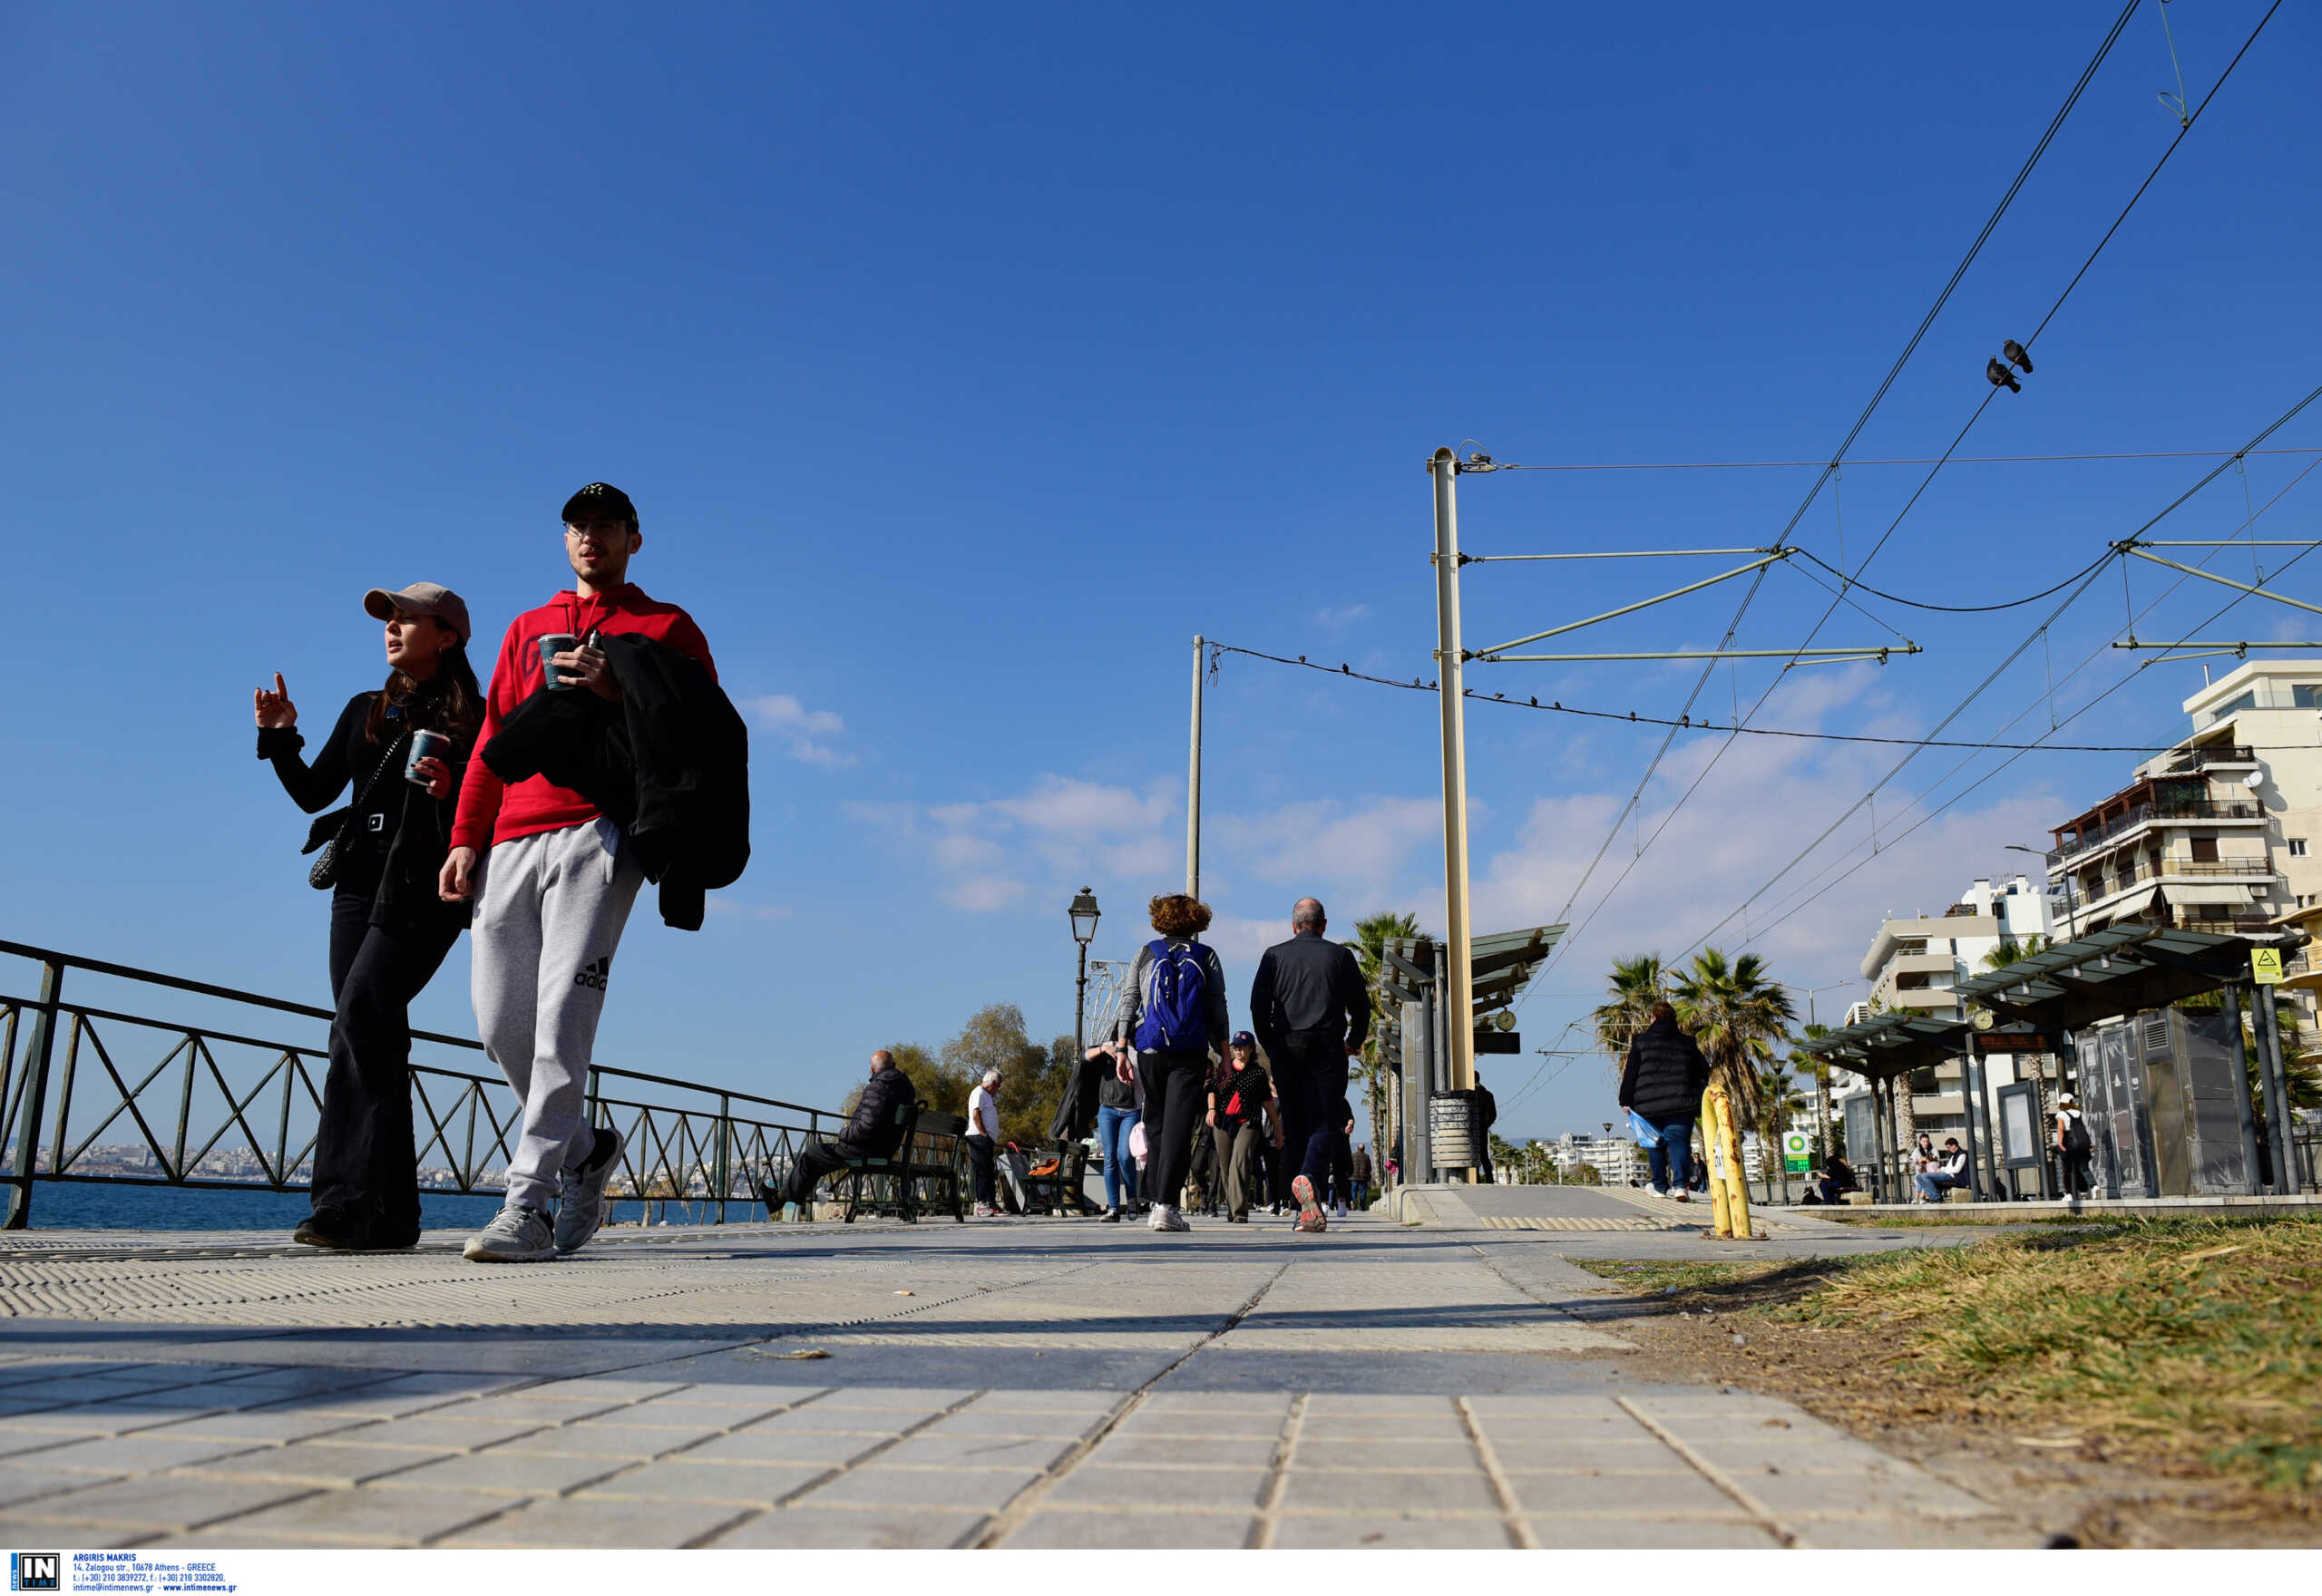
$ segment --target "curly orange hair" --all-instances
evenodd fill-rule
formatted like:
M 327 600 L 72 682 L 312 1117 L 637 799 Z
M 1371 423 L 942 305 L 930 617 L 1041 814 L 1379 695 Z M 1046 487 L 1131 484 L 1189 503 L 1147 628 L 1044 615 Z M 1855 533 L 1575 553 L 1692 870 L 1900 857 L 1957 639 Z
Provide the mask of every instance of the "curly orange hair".
M 1212 922 L 1212 911 L 1208 906 L 1185 893 L 1155 896 L 1148 905 L 1152 928 L 1165 937 L 1193 937 L 1206 929 Z

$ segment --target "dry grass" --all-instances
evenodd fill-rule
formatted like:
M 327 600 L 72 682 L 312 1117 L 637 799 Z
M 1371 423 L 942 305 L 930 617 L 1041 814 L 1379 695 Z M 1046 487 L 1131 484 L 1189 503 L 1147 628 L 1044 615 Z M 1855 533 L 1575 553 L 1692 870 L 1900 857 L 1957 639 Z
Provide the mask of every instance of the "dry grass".
M 2131 1221 L 2026 1230 L 1952 1248 L 1932 1248 L 1800 1265 L 1588 1265 L 1598 1273 L 1648 1295 L 1667 1296 L 1673 1309 L 1715 1308 L 1878 1361 L 1875 1378 L 1859 1362 L 1845 1383 L 1858 1398 L 1869 1387 L 1890 1393 L 1895 1406 L 1936 1421 L 1999 1427 L 2019 1444 L 2244 1480 L 2307 1512 L 2322 1508 L 2322 1218 Z

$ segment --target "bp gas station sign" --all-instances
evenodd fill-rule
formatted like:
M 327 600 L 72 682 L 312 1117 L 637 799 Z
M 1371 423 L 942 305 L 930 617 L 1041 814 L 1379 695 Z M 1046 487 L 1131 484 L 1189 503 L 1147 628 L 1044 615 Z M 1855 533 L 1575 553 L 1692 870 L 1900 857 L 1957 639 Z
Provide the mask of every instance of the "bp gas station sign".
M 1782 1148 L 1785 1168 L 1791 1173 L 1804 1173 L 1810 1169 L 1810 1139 L 1807 1132 L 1791 1129 L 1782 1134 Z

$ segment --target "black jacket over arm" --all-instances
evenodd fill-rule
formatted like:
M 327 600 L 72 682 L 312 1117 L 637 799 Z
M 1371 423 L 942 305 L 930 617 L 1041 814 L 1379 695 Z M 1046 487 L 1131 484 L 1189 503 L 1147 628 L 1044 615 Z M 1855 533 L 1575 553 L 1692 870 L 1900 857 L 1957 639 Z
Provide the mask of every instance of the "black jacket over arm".
M 1251 993 L 1252 1028 L 1271 1056 L 1278 1052 L 1281 1038 L 1293 1032 L 1326 1029 L 1343 1025 L 1348 1046 L 1360 1046 L 1367 1036 L 1371 1016 L 1370 995 L 1356 958 L 1349 949 L 1312 931 L 1301 931 L 1287 941 L 1270 948 L 1261 959 Z
M 639 635 L 614 635 L 600 640 L 622 697 L 611 704 L 585 690 L 537 691 L 509 715 L 481 754 L 491 770 L 510 783 L 539 774 L 590 800 L 625 833 L 647 879 L 659 884 L 661 917 L 670 926 L 698 930 L 704 921 L 706 892 L 737 880 L 748 860 L 747 731 L 743 720 L 708 671 L 671 647 Z
M 868 1078 L 852 1117 L 834 1140 L 846 1151 L 854 1156 L 884 1157 L 892 1155 L 898 1142 L 895 1110 L 912 1099 L 913 1085 L 902 1069 L 891 1066 Z
M 1656 1127 L 1681 1121 L 1691 1122 L 1699 1117 L 1701 1102 L 1710 1076 L 1709 1065 L 1693 1037 L 1683 1031 L 1673 1016 L 1655 1018 L 1632 1041 L 1617 1095 L 1621 1107 L 1633 1110 Z

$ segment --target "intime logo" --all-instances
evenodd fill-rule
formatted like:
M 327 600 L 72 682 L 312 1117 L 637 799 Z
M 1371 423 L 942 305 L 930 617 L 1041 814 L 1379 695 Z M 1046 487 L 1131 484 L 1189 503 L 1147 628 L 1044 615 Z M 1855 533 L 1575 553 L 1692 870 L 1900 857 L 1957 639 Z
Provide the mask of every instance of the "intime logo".
M 13 1553 L 11 1559 L 11 1590 L 22 1591 L 61 1591 L 61 1553 L 51 1552 Z

